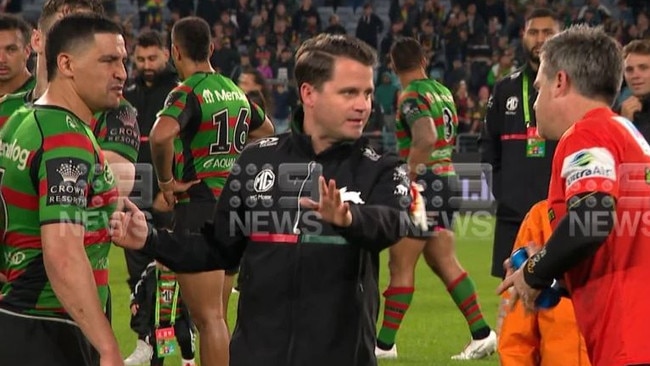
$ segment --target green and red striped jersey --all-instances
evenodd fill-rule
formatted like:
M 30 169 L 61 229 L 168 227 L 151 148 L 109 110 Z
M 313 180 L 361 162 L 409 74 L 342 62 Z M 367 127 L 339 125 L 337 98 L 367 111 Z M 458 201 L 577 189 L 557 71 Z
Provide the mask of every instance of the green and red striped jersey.
M 139 127 L 137 123 L 137 111 L 126 99 L 122 99 L 119 106 L 115 109 L 95 114 L 91 122 L 91 127 L 96 138 L 102 150 L 115 152 L 134 164 L 137 160 L 140 143 L 140 134 Z M 9 117 L 17 110 L 21 107 L 32 103 L 32 97 L 33 89 L 18 93 L 6 95 L 0 99 L 0 127 L 2 127 Z
M 110 216 L 115 209 L 118 195 L 113 174 L 89 127 L 72 113 L 64 109 L 50 106 L 31 106 L 17 110 L 0 131 L 0 231 L 3 272 L 7 275 L 8 281 L 1 290 L 5 297 L 0 302 L 0 307 L 25 314 L 64 318 L 69 318 L 55 294 L 48 280 L 43 261 L 41 226 L 60 223 L 75 223 L 84 225 L 85 231 L 83 240 L 86 253 L 93 271 L 98 293 L 102 304 L 106 303 L 108 292 L 108 255 L 111 244 L 108 230 Z
M 453 96 L 447 87 L 434 80 L 422 79 L 411 81 L 400 94 L 398 101 L 396 134 L 400 157 L 407 159 L 409 155 L 412 141 L 411 127 L 417 119 L 429 117 L 434 121 L 437 138 L 434 148 L 427 165 L 435 173 L 441 176 L 451 175 L 455 174 L 451 158 L 454 149 L 458 126 L 458 119 Z
M 140 145 L 140 133 L 137 121 L 137 111 L 126 99 L 122 98 L 118 107 L 101 113 L 95 114 L 91 122 L 91 127 L 99 145 L 103 151 L 111 151 L 120 155 L 132 163 L 137 161 Z
M 179 202 L 215 202 L 221 191 L 232 166 L 247 143 L 248 132 L 261 126 L 265 119 L 264 112 L 246 96 L 244 92 L 228 78 L 216 73 L 196 73 L 170 92 L 163 108 L 158 115 L 171 117 L 180 123 L 180 133 L 175 140 L 174 176 L 177 180 L 186 181 L 200 179 L 201 183 L 194 186 L 184 195 L 179 196 Z
M 174 294 L 178 285 L 176 275 L 173 271 L 158 269 L 157 289 L 159 298 L 160 323 L 171 322 L 171 316 L 173 305 Z M 181 314 L 181 297 L 178 295 L 177 302 L 176 312 L 174 315 L 174 320 L 177 320 Z

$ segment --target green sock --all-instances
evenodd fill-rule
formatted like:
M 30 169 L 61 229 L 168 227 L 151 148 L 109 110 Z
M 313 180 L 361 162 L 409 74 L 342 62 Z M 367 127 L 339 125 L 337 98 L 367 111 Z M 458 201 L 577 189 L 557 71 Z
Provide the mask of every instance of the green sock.
M 490 332 L 490 328 L 483 317 L 477 297 L 475 286 L 473 282 L 466 272 L 450 284 L 447 289 L 456 304 L 463 314 L 468 324 L 473 339 L 481 339 L 487 337 Z
M 378 336 L 377 343 L 378 347 L 385 350 L 391 349 L 395 342 L 396 335 L 404 316 L 409 307 L 413 297 L 414 289 L 413 287 L 390 287 L 382 294 L 385 298 L 384 315 L 384 319 Z

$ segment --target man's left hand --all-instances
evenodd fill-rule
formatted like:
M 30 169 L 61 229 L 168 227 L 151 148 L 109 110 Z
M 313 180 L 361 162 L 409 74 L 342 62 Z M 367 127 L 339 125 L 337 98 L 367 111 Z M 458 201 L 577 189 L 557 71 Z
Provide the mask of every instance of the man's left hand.
M 513 308 L 518 300 L 521 300 L 525 310 L 531 312 L 536 311 L 535 301 L 537 298 L 541 291 L 530 287 L 524 280 L 523 272 L 523 268 L 521 268 L 505 278 L 503 282 L 497 287 L 497 294 L 501 295 L 503 292 L 507 291 L 510 287 L 514 288 L 511 299 L 512 307 Z
M 523 272 L 524 266 L 515 271 L 510 264 L 510 260 L 508 258 L 503 265 L 506 270 L 506 277 L 498 287 L 496 293 L 500 295 L 511 287 L 515 288 L 511 297 L 511 309 L 513 309 L 517 301 L 521 299 L 525 310 L 532 312 L 536 311 L 535 301 L 540 293 L 541 291 L 530 287 L 525 281 Z M 529 258 L 541 249 L 542 247 L 535 243 L 532 242 L 527 245 L 526 249 Z
M 304 207 L 316 210 L 321 216 L 322 220 L 337 226 L 344 227 L 350 226 L 352 222 L 352 215 L 349 208 L 349 204 L 345 202 L 342 202 L 340 190 L 336 188 L 336 184 L 334 180 L 330 180 L 327 184 L 325 178 L 321 176 L 319 179 L 319 184 L 320 198 L 318 203 L 306 197 L 300 198 L 300 204 Z

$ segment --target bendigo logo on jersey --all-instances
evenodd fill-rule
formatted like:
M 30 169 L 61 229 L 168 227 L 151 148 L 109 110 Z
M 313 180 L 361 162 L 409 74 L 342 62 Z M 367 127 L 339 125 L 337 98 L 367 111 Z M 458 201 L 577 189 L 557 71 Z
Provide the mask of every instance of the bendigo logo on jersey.
M 616 180 L 616 171 L 615 160 L 611 153 L 606 148 L 594 147 L 580 150 L 574 153 L 565 158 L 562 167 L 561 175 L 566 181 L 565 188 L 567 189 L 575 183 L 584 179 L 602 178 L 612 180 Z M 586 190 L 595 190 L 599 188 L 595 186 L 591 188 L 586 186 Z
M 86 193 L 88 185 L 87 183 L 89 172 L 89 166 L 85 161 L 74 158 L 55 158 L 46 161 L 47 189 L 47 205 L 72 205 L 80 207 L 86 207 L 87 203 Z
M 17 168 L 20 170 L 24 170 L 27 164 L 28 159 L 30 151 L 21 147 L 15 138 L 14 141 L 10 143 L 5 142 L 0 140 L 0 157 L 4 157 L 8 159 L 13 162 L 17 162 L 18 164 Z

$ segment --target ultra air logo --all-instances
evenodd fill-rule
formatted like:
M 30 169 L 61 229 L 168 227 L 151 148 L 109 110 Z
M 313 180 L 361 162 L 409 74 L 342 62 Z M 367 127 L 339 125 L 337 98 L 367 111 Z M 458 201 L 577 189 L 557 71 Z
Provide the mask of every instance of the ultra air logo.
M 578 151 L 565 158 L 563 163 L 561 176 L 566 180 L 565 188 L 568 188 L 578 181 L 588 178 L 592 179 L 595 178 L 614 180 L 616 179 L 615 159 L 607 149 L 594 147 Z

